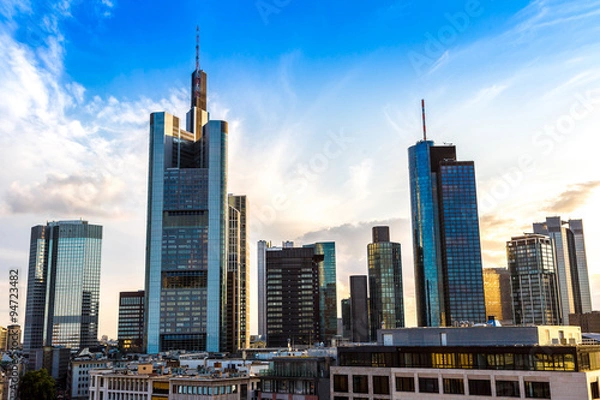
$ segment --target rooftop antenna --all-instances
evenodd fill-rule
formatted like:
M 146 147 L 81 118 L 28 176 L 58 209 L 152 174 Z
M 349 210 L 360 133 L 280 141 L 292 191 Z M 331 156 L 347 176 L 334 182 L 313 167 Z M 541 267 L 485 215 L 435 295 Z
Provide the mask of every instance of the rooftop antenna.
M 426 135 L 426 127 L 425 108 L 425 103 L 424 99 L 421 100 L 422 112 L 423 131 L 423 140 L 425 141 L 427 140 Z
M 199 31 L 199 27 L 197 24 L 196 31 L 196 71 L 199 71 L 199 54 L 200 46 Z

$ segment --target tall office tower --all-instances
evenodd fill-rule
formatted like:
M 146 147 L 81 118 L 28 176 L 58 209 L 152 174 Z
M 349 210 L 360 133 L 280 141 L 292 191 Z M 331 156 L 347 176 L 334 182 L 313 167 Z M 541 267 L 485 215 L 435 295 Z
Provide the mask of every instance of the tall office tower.
M 28 354 L 45 346 L 58 346 L 76 349 L 97 345 L 102 235 L 102 226 L 88 224 L 86 221 L 59 221 L 49 223 L 45 226 L 39 225 L 32 228 L 31 232 L 28 285 L 25 318 L 24 341 L 24 351 Z
M 503 324 L 512 324 L 512 301 L 511 292 L 512 294 L 510 271 L 506 268 L 484 268 L 483 273 L 486 313 L 488 317 L 492 316 Z
M 323 255 L 323 259 L 318 266 L 319 292 L 319 311 L 321 332 L 320 341 L 328 344 L 337 334 L 337 314 L 336 271 L 336 265 L 335 242 L 319 242 L 314 244 L 303 246 L 313 248 L 316 255 Z
M 375 338 L 379 329 L 387 329 L 404 327 L 404 314 L 403 297 L 401 251 L 401 245 L 390 241 L 389 226 L 372 227 L 373 243 L 367 245 L 370 310 L 370 318 L 371 338 Z
M 271 247 L 271 243 L 261 239 L 257 244 L 257 276 L 258 284 L 257 282 L 258 322 L 258 335 L 263 338 L 265 338 L 267 333 L 266 316 L 266 292 L 266 250 Z
M 186 130 L 181 126 L 179 118 L 165 112 L 154 112 L 150 116 L 149 176 L 148 191 L 145 298 L 145 346 L 148 353 L 178 349 L 189 351 L 220 351 L 222 332 L 226 332 L 226 277 L 228 260 L 227 245 L 228 208 L 227 191 L 227 121 L 209 120 L 206 104 L 206 73 L 199 68 L 199 54 L 196 55 L 196 68 L 192 74 L 191 108 L 186 117 Z
M 369 301 L 367 293 L 367 276 L 365 275 L 350 276 L 351 323 L 351 330 L 352 334 L 351 339 L 354 342 L 369 342 L 370 338 L 369 315 Z
M 246 226 L 247 204 L 246 196 L 237 196 L 229 194 L 228 199 L 229 206 L 228 249 L 228 261 L 227 280 L 226 323 L 227 329 L 223 338 L 223 350 L 230 352 L 235 352 L 241 348 L 247 348 L 249 344 L 249 310 L 248 306 L 249 292 L 248 252 Z
M 481 252 L 474 165 L 473 161 L 457 161 L 455 145 L 434 146 L 433 141 L 422 140 L 409 148 L 409 166 L 414 259 L 417 320 L 419 326 L 450 326 L 459 321 L 485 322 L 485 305 L 483 287 Z
M 125 353 L 141 353 L 145 350 L 143 348 L 144 326 L 144 306 L 145 294 L 143 290 L 135 291 L 119 292 L 118 337 L 119 348 Z
M 568 324 L 569 313 L 583 313 L 591 311 L 591 298 L 583 234 L 582 220 L 574 220 L 567 222 L 562 221 L 560 217 L 547 217 L 545 222 L 533 223 L 534 233 L 547 235 L 551 238 L 554 247 L 559 289 L 561 301 L 563 323 Z
M 555 262 L 552 241 L 548 236 L 536 234 L 527 234 L 523 236 L 514 237 L 506 243 L 508 266 L 511 276 L 513 303 L 514 323 L 518 325 L 534 324 L 539 325 L 555 325 L 561 323 L 561 312 Z
M 341 299 L 342 326 L 342 330 L 338 333 L 345 339 L 352 339 L 351 318 L 351 298 Z
M 585 247 L 583 227 L 583 223 L 581 219 L 576 220 L 569 220 L 568 222 L 570 230 L 573 232 L 576 267 L 577 278 L 574 282 L 574 291 L 579 294 L 576 298 L 579 300 L 575 304 L 576 313 L 577 312 L 584 314 L 592 311 L 591 296 L 587 263 L 587 259 Z
M 319 300 L 319 282 L 318 269 L 319 263 L 323 261 L 324 255 L 316 254 L 313 247 L 289 248 L 272 249 L 266 250 L 266 313 L 267 347 L 278 347 L 304 345 L 311 345 L 321 340 L 321 334 Z

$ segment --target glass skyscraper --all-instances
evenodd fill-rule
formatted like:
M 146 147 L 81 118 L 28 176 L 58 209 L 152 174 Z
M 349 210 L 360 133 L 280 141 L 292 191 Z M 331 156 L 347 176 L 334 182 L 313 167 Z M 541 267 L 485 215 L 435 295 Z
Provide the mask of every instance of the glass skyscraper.
M 177 349 L 191 351 L 220 351 L 223 332 L 227 332 L 226 321 L 226 276 L 228 260 L 227 138 L 228 126 L 226 121 L 209 121 L 206 105 L 206 75 L 197 64 L 196 69 L 192 74 L 192 95 L 191 108 L 186 117 L 185 130 L 179 118 L 165 112 L 153 112 L 150 117 L 150 139 L 145 292 L 146 296 L 145 345 L 148 353 Z
M 316 255 L 323 255 L 323 260 L 319 262 L 318 267 L 319 293 L 319 300 L 321 336 L 320 340 L 325 343 L 329 342 L 333 337 L 337 335 L 337 305 L 336 282 L 336 263 L 335 242 L 319 242 L 312 245 L 307 245 L 304 247 L 313 247 Z
M 591 312 L 591 297 L 584 241 L 582 220 L 570 220 L 566 222 L 556 215 L 555 217 L 547 217 L 545 222 L 534 223 L 533 228 L 535 233 L 546 235 L 551 238 L 554 251 L 559 290 L 561 301 L 563 324 L 569 324 L 569 314 L 574 313 L 578 314 Z
M 433 141 L 423 140 L 409 148 L 409 167 L 414 260 L 417 321 L 419 326 L 448 326 L 461 322 L 482 322 L 486 321 L 483 286 L 481 252 L 474 165 L 473 161 L 457 161 L 455 145 L 434 146 Z
M 24 352 L 28 354 L 45 346 L 58 346 L 76 349 L 97 345 L 102 237 L 102 226 L 89 224 L 85 221 L 59 221 L 33 227 L 31 232 L 27 298 L 25 316 Z
M 514 237 L 506 244 L 508 265 L 511 277 L 514 318 L 514 323 L 518 325 L 534 324 L 539 325 L 556 325 L 561 323 L 561 313 L 555 261 L 552 241 L 548 236 L 536 234 L 528 234 L 523 236 Z
M 390 242 L 389 227 L 373 227 L 372 231 L 373 237 L 373 243 L 368 244 L 367 248 L 368 258 L 368 273 L 369 287 L 371 340 L 376 337 L 377 329 L 391 329 L 404 327 L 403 285 L 402 280 L 401 247 L 399 243 Z
M 247 243 L 246 221 L 247 201 L 246 196 L 239 196 L 228 194 L 228 201 L 229 205 L 228 250 L 227 293 L 226 319 L 227 331 L 224 340 L 223 347 L 224 351 L 234 352 L 241 348 L 249 347 L 249 264 L 249 249 Z

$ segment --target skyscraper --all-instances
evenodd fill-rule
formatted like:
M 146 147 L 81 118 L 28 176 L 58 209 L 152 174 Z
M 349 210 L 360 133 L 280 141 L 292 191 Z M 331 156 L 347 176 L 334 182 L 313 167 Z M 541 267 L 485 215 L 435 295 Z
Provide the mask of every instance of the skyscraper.
M 368 342 L 370 338 L 369 311 L 369 304 L 367 282 L 367 276 L 363 275 L 350 276 L 351 326 L 351 330 L 352 334 L 351 339 L 354 342 Z
M 506 268 L 484 268 L 483 272 L 486 313 L 488 317 L 492 316 L 503 324 L 512 324 L 513 317 L 511 292 L 512 294 L 510 271 Z
M 247 201 L 246 196 L 239 196 L 228 194 L 228 201 L 229 205 L 228 250 L 227 293 L 226 323 L 227 329 L 223 345 L 225 351 L 234 352 L 241 348 L 247 348 L 249 344 L 249 280 L 247 234 L 246 230 L 247 208 Z
M 143 353 L 144 321 L 144 305 L 145 295 L 143 290 L 138 291 L 122 292 L 119 293 L 118 339 L 119 347 L 122 352 Z
M 319 288 L 318 265 L 324 259 L 324 255 L 315 253 L 314 248 L 310 247 L 290 248 L 269 249 L 266 253 L 266 313 L 267 347 L 281 347 L 289 345 L 311 345 L 319 341 L 321 336 L 319 301 Z
M 146 352 L 153 353 L 174 349 L 186 350 L 219 351 L 222 344 L 221 332 L 227 332 L 225 311 L 228 255 L 227 250 L 228 203 L 227 194 L 227 122 L 209 120 L 206 104 L 206 73 L 199 68 L 199 57 L 197 53 L 196 68 L 192 74 L 191 108 L 186 117 L 186 129 L 181 126 L 179 118 L 165 112 L 153 112 L 150 117 L 150 139 L 145 287 L 146 299 L 145 328 Z
M 267 331 L 267 326 L 266 317 L 267 313 L 266 302 L 266 255 L 267 249 L 271 247 L 271 243 L 261 239 L 257 244 L 257 278 L 258 282 L 257 284 L 258 320 L 258 335 L 263 338 L 266 337 Z
M 514 237 L 506 243 L 508 266 L 511 276 L 514 317 L 514 323 L 518 325 L 532 324 L 543 325 L 555 325 L 561 323 L 561 312 L 556 273 L 556 267 L 551 239 L 547 236 L 536 234 L 527 234 L 523 236 Z
M 583 225 L 581 220 L 562 221 L 559 216 L 554 217 L 547 217 L 545 222 L 534 223 L 533 228 L 535 233 L 546 235 L 551 238 L 554 251 L 559 290 L 561 301 L 563 324 L 569 324 L 569 313 L 586 313 L 591 311 L 591 298 L 583 233 Z
M 337 304 L 336 281 L 336 261 L 335 242 L 318 242 L 313 245 L 307 245 L 303 247 L 312 247 L 316 255 L 323 255 L 323 260 L 319 262 L 318 267 L 319 293 L 319 312 L 321 332 L 320 341 L 327 343 L 337 335 Z
M 370 320 L 371 338 L 375 338 L 378 329 L 404 328 L 404 312 L 401 255 L 401 245 L 390 241 L 389 227 L 385 226 L 372 227 L 373 243 L 367 244 L 370 311 Z
M 102 227 L 90 224 L 86 221 L 59 221 L 33 227 L 31 233 L 27 300 L 26 304 L 24 338 L 24 351 L 28 354 L 45 346 L 58 346 L 75 349 L 97 345 L 101 257 Z
M 457 161 L 455 145 L 434 146 L 433 141 L 422 140 L 409 148 L 409 167 L 414 260 L 417 321 L 419 326 L 449 326 L 461 321 L 484 322 L 486 317 L 483 287 L 481 252 L 474 165 L 473 161 Z

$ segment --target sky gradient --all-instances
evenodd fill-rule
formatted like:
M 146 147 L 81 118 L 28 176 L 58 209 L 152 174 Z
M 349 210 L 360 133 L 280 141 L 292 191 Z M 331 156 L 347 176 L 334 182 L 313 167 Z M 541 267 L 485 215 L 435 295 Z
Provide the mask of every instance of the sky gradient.
M 53 220 L 82 219 L 104 226 L 99 334 L 116 339 L 118 292 L 144 288 L 149 113 L 163 110 L 183 117 L 189 106 L 190 75 L 194 67 L 196 25 L 201 31 L 200 65 L 208 75 L 208 108 L 212 118 L 229 120 L 229 192 L 248 195 L 252 282 L 251 310 L 256 303 L 256 240 L 294 240 L 298 245 L 320 241 L 336 240 L 338 267 L 338 302 L 348 294 L 349 274 L 367 274 L 366 249 L 374 225 L 390 225 L 392 241 L 401 242 L 408 327 L 415 324 L 407 148 L 421 138 L 420 99 L 426 99 L 428 139 L 456 144 L 458 159 L 476 162 L 484 267 L 506 266 L 505 243 L 511 237 L 532 230 L 531 224 L 552 215 L 583 219 L 595 309 L 600 303 L 600 210 L 600 175 L 593 165 L 600 142 L 600 1 L 432 1 L 425 3 L 402 1 L 356 2 L 296 0 L 143 2 L 121 0 L 40 2 L 0 0 L 0 289 L 6 296 L 0 303 L 0 326 L 8 325 L 8 269 L 20 268 L 20 321 L 23 325 L 30 228 Z M 253 314 L 251 334 L 256 332 L 256 319 Z

